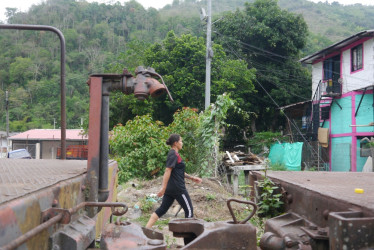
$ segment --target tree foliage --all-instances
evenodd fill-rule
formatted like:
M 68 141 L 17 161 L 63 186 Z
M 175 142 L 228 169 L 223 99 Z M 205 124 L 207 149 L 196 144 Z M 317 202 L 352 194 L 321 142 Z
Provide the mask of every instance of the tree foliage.
M 234 107 L 234 102 L 228 95 L 224 93 L 223 95 L 218 96 L 217 101 L 208 108 L 201 116 L 200 120 L 201 124 L 198 135 L 201 139 L 201 150 L 205 160 L 201 163 L 202 173 L 217 176 L 218 163 L 220 142 L 223 136 L 222 130 L 225 126 L 225 121 L 227 117 L 229 109 Z
M 111 150 L 113 157 L 117 159 L 120 171 L 119 176 L 120 182 L 124 182 L 134 177 L 145 179 L 162 174 L 164 170 L 165 161 L 169 147 L 166 146 L 166 140 L 170 134 L 175 133 L 180 134 L 183 139 L 184 144 L 180 153 L 186 164 L 186 173 L 195 173 L 204 176 L 212 175 L 217 164 L 219 143 L 222 135 L 219 133 L 224 125 L 224 121 L 227 114 L 228 109 L 233 105 L 233 101 L 226 95 L 221 95 L 210 109 L 198 114 L 196 109 L 186 108 L 177 111 L 174 115 L 172 123 L 165 127 L 162 122 L 153 120 L 150 115 L 136 116 L 133 120 L 129 120 L 124 126 L 120 124 L 114 127 L 110 142 Z
M 118 158 L 119 170 L 120 168 L 119 177 L 120 181 L 123 182 L 135 177 L 142 178 L 149 178 L 154 174 L 161 170 L 162 163 L 165 159 L 167 152 L 167 145 L 164 143 L 168 136 L 161 122 L 154 122 L 152 118 L 148 115 L 138 116 L 133 119 L 128 121 L 125 126 L 120 125 L 113 128 L 113 135 L 110 141 L 110 145 L 114 153 Z
M 174 32 L 169 32 L 167 36 L 162 42 L 152 45 L 145 57 L 145 63 L 156 69 L 157 72 L 162 75 L 168 87 L 174 98 L 174 103 L 162 100 L 154 102 L 155 117 L 166 122 L 170 122 L 170 115 L 176 110 L 186 106 L 203 110 L 205 101 L 205 54 L 206 49 L 204 40 L 190 35 L 175 36 Z M 232 94 L 232 98 L 237 100 L 238 105 L 244 106 L 248 104 L 246 101 L 254 90 L 253 82 L 254 76 L 254 70 L 247 69 L 247 65 L 244 61 L 229 59 L 220 45 L 216 44 L 213 46 L 214 54 L 214 59 L 212 63 L 211 86 L 211 101 L 214 102 L 218 96 L 226 92 Z
M 307 26 L 302 17 L 281 9 L 277 4 L 277 0 L 256 0 L 253 4 L 247 3 L 244 10 L 238 10 L 233 13 L 228 13 L 224 15 L 222 20 L 218 22 L 215 27 L 217 31 L 215 39 L 221 42 L 224 47 L 227 51 L 231 51 L 232 56 L 243 58 L 252 67 L 256 69 L 256 89 L 259 95 L 252 95 L 253 99 L 247 100 L 252 106 L 251 111 L 257 113 L 259 116 L 256 124 L 258 128 L 262 130 L 276 127 L 277 118 L 275 107 L 308 99 L 309 99 L 310 91 L 310 75 L 306 69 L 301 67 L 300 63 L 297 62 L 301 49 L 306 45 L 307 31 Z

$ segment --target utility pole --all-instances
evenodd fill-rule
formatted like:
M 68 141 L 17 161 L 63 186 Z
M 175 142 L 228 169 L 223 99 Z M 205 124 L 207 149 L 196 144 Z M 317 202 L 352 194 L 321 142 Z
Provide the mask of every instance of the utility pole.
M 9 152 L 9 145 L 8 141 L 9 135 L 9 110 L 8 112 L 9 108 L 8 93 L 8 91 L 6 91 L 6 106 L 5 104 L 6 108 L 6 130 L 7 146 L 7 152 Z
M 211 17 L 212 17 L 211 12 L 211 0 L 207 0 L 207 31 L 206 52 L 206 78 L 205 99 L 205 109 L 208 109 L 210 105 L 210 93 L 211 73 L 211 62 L 213 55 L 213 51 L 211 45 L 211 24 L 212 26 Z

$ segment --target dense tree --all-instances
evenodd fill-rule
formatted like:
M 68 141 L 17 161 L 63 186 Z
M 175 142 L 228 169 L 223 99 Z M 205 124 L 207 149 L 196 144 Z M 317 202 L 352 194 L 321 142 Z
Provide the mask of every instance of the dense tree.
M 167 36 L 161 43 L 157 43 L 153 45 L 145 56 L 145 64 L 150 66 L 162 75 L 175 101 L 174 104 L 167 100 L 154 100 L 154 115 L 156 119 L 159 119 L 167 123 L 171 121 L 172 114 L 178 109 L 185 107 L 196 108 L 200 110 L 204 109 L 205 97 L 205 42 L 203 38 L 199 38 L 189 35 L 176 36 L 173 32 L 169 32 Z M 252 82 L 254 77 L 254 70 L 248 70 L 245 62 L 238 60 L 230 60 L 226 55 L 220 45 L 216 44 L 213 47 L 215 57 L 212 64 L 211 87 L 211 102 L 214 102 L 217 96 L 225 92 L 232 93 L 232 98 L 237 101 L 238 105 L 243 106 L 248 105 L 245 101 L 254 90 Z
M 16 83 L 20 85 L 25 86 L 27 82 L 28 79 L 29 81 L 32 77 L 32 66 L 33 64 L 31 59 L 27 58 L 17 57 L 15 61 L 16 62 L 11 63 L 10 65 L 10 69 L 9 73 L 10 79 L 11 82 Z
M 250 66 L 256 68 L 257 72 L 256 89 L 260 95 L 253 95 L 251 100 L 252 106 L 251 111 L 257 113 L 259 116 L 256 124 L 259 129 L 266 129 L 276 125 L 275 112 L 277 105 L 283 105 L 308 99 L 310 95 L 310 81 L 309 74 L 301 66 L 297 61 L 300 51 L 306 45 L 307 31 L 307 26 L 302 17 L 291 13 L 285 10 L 280 9 L 276 0 L 258 0 L 251 4 L 247 3 L 244 10 L 238 10 L 233 13 L 228 13 L 224 15 L 221 21 L 217 22 L 215 27 L 216 35 L 215 39 L 221 43 L 233 56 L 245 59 Z M 253 130 L 256 130 L 256 126 L 253 126 Z M 272 102 L 276 101 L 276 105 Z

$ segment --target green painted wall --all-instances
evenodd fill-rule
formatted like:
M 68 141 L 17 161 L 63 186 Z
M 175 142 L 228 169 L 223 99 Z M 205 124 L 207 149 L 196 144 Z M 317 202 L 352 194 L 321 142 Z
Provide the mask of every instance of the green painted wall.
M 331 170 L 334 171 L 350 171 L 351 159 L 351 144 L 352 140 L 351 137 L 341 137 L 337 138 L 332 138 L 331 153 Z
M 351 97 L 347 97 L 340 99 L 336 99 L 332 105 L 331 110 L 331 134 L 336 134 L 351 133 L 353 129 L 349 126 L 352 124 L 351 101 Z M 337 105 L 338 102 L 342 109 Z
M 356 116 L 356 124 L 359 125 L 366 125 L 374 121 L 373 106 L 372 108 L 373 100 L 373 95 L 371 94 L 365 94 L 363 99 L 362 100 L 361 104 Z M 374 132 L 374 126 L 369 126 L 371 127 L 357 127 L 357 132 Z M 356 95 L 355 103 L 356 109 L 357 110 L 362 95 Z
M 325 121 L 323 125 L 323 128 L 329 128 L 330 121 L 329 123 L 329 121 Z M 321 125 L 322 125 L 322 124 L 321 123 Z

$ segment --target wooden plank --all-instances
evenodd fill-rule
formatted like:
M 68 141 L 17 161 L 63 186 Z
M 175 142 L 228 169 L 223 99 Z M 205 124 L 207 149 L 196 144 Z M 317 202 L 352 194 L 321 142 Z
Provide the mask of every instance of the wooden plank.
M 259 170 L 263 170 L 265 169 L 265 165 L 261 165 L 263 164 L 259 165 L 249 165 L 235 166 L 231 166 L 230 169 L 234 171 L 242 171 L 247 170 L 252 171 Z

